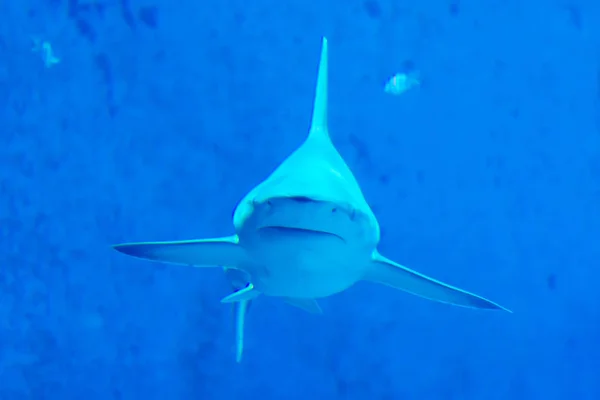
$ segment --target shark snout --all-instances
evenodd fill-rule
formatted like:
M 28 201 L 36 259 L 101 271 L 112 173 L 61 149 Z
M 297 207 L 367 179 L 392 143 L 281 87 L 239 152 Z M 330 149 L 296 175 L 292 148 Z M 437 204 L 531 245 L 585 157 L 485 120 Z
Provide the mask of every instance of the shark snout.
M 264 234 L 268 232 L 277 232 L 281 235 L 326 235 L 333 236 L 345 243 L 349 242 L 348 238 L 355 235 L 358 227 L 355 220 L 356 212 L 352 207 L 334 202 L 317 200 L 309 196 L 290 196 L 288 197 L 275 197 L 253 202 L 253 229 Z

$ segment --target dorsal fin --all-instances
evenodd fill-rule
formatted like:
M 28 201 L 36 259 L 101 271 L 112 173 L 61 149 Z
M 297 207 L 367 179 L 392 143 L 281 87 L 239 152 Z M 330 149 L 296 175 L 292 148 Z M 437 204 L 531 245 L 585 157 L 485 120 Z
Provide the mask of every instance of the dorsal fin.
M 323 36 L 322 47 L 319 66 L 313 110 L 312 120 L 309 134 L 309 138 L 323 136 L 328 139 L 329 138 L 327 117 L 328 93 L 328 49 L 327 38 Z

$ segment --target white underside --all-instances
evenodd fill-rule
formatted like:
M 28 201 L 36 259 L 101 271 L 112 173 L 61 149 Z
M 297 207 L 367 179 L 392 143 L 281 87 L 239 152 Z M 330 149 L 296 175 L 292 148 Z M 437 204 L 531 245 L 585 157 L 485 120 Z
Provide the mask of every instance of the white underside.
M 252 283 L 257 290 L 266 295 L 299 298 L 322 298 L 341 292 L 361 280 L 369 266 L 370 252 L 357 250 L 341 239 L 333 235 L 305 232 L 299 232 L 265 229 L 254 232 L 251 238 L 240 238 L 240 244 L 247 252 L 250 263 L 238 266 L 250 274 Z

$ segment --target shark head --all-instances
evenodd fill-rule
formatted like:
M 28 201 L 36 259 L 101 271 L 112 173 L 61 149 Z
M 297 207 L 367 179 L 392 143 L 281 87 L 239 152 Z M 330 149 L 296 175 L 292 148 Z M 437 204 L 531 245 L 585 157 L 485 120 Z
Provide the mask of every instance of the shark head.
M 329 134 L 327 112 L 328 90 L 328 52 L 327 39 L 324 38 L 321 51 L 310 131 L 305 141 L 272 172 L 270 176 L 249 192 L 234 210 L 233 223 L 238 233 L 258 208 L 284 208 L 293 214 L 294 204 L 303 209 L 312 208 L 301 203 L 326 203 L 337 210 L 353 216 L 359 215 L 364 217 L 366 225 L 364 229 L 368 230 L 375 245 L 379 240 L 379 225 L 350 169 L 331 142 Z M 317 218 L 312 218 L 312 221 L 303 221 L 304 223 L 317 222 Z M 281 217 L 282 213 L 271 213 L 273 219 L 275 214 Z
M 348 242 L 355 236 L 364 236 L 363 240 L 374 246 L 378 243 L 380 235 L 379 224 L 367 202 L 353 174 L 332 143 L 329 134 L 327 113 L 328 95 L 328 49 L 327 38 L 323 39 L 316 86 L 312 120 L 309 134 L 305 141 L 272 172 L 270 176 L 258 185 L 244 197 L 234 211 L 233 222 L 237 233 L 250 223 L 258 227 L 274 226 L 319 231 L 335 234 Z
M 351 243 L 368 247 L 372 250 L 377 245 L 380 235 L 379 225 L 353 177 L 328 140 L 318 145 L 326 147 L 314 149 L 315 143 L 310 138 L 270 176 L 246 195 L 235 209 L 233 219 L 234 226 L 237 234 L 243 239 L 250 229 L 278 228 L 282 232 L 286 230 L 312 232 L 334 235 L 347 244 Z M 338 163 L 331 162 L 327 159 L 319 159 L 314 155 L 325 151 L 329 152 L 329 157 Z
M 323 38 L 311 124 L 308 135 L 302 144 L 289 156 L 262 182 L 255 187 L 240 201 L 233 214 L 234 235 L 226 237 L 169 242 L 144 242 L 115 245 L 116 250 L 135 257 L 173 264 L 182 264 L 200 267 L 223 267 L 235 291 L 221 301 L 236 304 L 237 358 L 241 359 L 244 318 L 251 300 L 262 294 L 282 298 L 288 303 L 314 313 L 321 311 L 315 299 L 329 296 L 342 291 L 362 280 L 389 286 L 430 300 L 464 307 L 482 309 L 508 309 L 482 297 L 439 281 L 401 265 L 381 255 L 377 249 L 380 238 L 380 227 L 353 174 L 331 141 L 327 120 L 328 76 L 328 43 Z

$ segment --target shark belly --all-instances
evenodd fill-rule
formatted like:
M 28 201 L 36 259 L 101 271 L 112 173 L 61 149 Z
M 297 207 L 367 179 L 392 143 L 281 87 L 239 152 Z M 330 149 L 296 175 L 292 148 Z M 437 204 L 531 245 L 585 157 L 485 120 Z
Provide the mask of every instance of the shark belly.
M 366 251 L 360 254 L 342 238 L 334 234 L 309 230 L 284 227 L 268 227 L 257 230 L 250 238 L 240 237 L 240 245 L 246 249 L 249 257 L 249 263 L 240 267 L 251 275 L 252 282 L 256 289 L 266 295 L 299 298 L 322 298 L 341 292 L 363 278 L 369 263 L 370 254 Z

